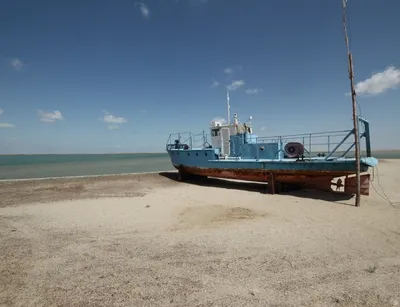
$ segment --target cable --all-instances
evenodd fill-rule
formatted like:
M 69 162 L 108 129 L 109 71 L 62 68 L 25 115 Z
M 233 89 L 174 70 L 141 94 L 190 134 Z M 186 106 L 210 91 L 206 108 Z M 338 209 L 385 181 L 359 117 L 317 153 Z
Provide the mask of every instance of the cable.
M 343 24 L 345 37 L 345 41 L 348 54 L 350 57 L 350 45 L 349 40 L 353 38 L 351 37 L 351 32 L 349 36 L 348 33 L 348 18 L 346 13 L 347 5 L 347 0 L 343 0 Z M 374 167 L 373 170 L 373 179 L 371 180 L 371 184 L 376 193 L 383 199 L 387 201 L 389 204 L 395 208 L 400 209 L 400 207 L 395 206 L 400 203 L 400 202 L 392 202 L 382 187 L 379 180 L 379 171 L 377 166 L 376 165 L 377 175 L 377 182 L 382 192 L 382 194 L 378 192 L 373 183 L 375 175 L 374 172 Z M 362 117 L 362 112 L 361 107 L 357 100 L 358 99 L 355 99 L 356 94 L 357 94 L 353 88 L 354 94 L 353 99 L 357 106 L 359 110 L 360 117 Z M 349 71 L 353 68 L 349 65 Z M 350 74 L 354 73 L 352 72 L 352 70 Z
M 376 165 L 373 169 L 372 167 L 373 173 L 372 175 L 373 177 L 371 181 L 371 185 L 376 193 L 383 199 L 387 201 L 391 206 L 397 209 L 400 209 L 399 204 L 400 206 L 400 202 L 393 202 L 387 195 L 380 183 L 379 178 L 379 171 L 377 166 Z M 378 185 L 381 190 L 382 194 L 379 192 L 378 192 L 373 183 L 375 178 L 375 171 L 374 173 L 375 167 L 377 171 L 377 175 L 376 176 Z
M 358 101 L 356 101 L 356 105 L 358 106 L 359 112 L 359 116 L 362 117 L 362 112 L 360 104 L 359 105 Z

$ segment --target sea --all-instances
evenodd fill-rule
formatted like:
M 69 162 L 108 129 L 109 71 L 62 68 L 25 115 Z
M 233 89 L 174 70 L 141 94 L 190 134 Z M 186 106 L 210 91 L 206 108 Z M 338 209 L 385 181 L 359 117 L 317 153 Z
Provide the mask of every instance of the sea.
M 90 176 L 116 174 L 122 174 L 152 172 L 169 171 L 174 169 L 167 153 L 128 153 L 126 154 L 50 154 L 28 155 L 0 155 L 0 180 L 27 179 L 39 178 L 60 177 Z M 390 150 L 385 151 L 373 151 L 373 156 L 379 159 L 400 159 L 400 150 Z
M 134 153 L 132 154 L 50 154 L 28 155 L 0 155 L 0 180 L 23 179 L 58 177 L 92 176 L 101 175 L 137 173 L 167 171 L 174 169 L 167 153 Z

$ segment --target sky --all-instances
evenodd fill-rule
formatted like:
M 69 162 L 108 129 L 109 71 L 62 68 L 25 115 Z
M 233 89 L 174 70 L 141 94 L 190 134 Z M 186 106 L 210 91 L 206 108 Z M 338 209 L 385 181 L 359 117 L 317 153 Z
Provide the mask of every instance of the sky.
M 213 118 L 227 118 L 226 89 L 230 89 L 231 114 L 237 113 L 242 122 L 252 115 L 254 132 L 260 136 L 279 135 L 320 131 L 351 129 L 353 124 L 347 58 L 342 21 L 342 0 L 142 0 L 89 0 L 85 1 L 21 0 L 0 0 L 0 153 L 92 153 L 115 152 L 163 152 L 170 133 L 184 131 L 207 132 Z M 373 149 L 400 149 L 400 86 L 400 44 L 398 40 L 400 25 L 400 0 L 347 0 L 348 31 L 354 63 L 357 98 L 362 116 L 370 121 Z

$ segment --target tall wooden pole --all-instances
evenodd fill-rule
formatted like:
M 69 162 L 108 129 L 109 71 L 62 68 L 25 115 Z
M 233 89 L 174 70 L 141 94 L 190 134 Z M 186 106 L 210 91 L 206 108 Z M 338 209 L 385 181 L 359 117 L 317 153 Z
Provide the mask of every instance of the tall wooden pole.
M 353 64 L 352 55 L 350 51 L 349 42 L 347 32 L 346 10 L 347 0 L 342 0 L 343 12 L 343 22 L 344 32 L 348 58 L 348 67 L 350 83 L 351 92 L 352 100 L 352 107 L 353 119 L 355 142 L 355 149 L 356 171 L 356 176 L 357 186 L 356 195 L 355 206 L 360 206 L 360 201 L 361 197 L 360 192 L 360 147 L 359 140 L 358 119 L 356 105 L 356 92 L 354 88 L 354 79 Z

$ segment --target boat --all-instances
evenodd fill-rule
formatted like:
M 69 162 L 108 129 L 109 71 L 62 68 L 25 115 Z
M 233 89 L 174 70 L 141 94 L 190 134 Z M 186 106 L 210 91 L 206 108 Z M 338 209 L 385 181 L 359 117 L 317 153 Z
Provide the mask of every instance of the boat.
M 274 194 L 296 188 L 308 188 L 351 195 L 356 195 L 356 206 L 360 206 L 360 195 L 369 195 L 370 179 L 369 168 L 374 167 L 378 164 L 378 160 L 371 155 L 370 125 L 367 120 L 357 115 L 352 58 L 347 35 L 346 20 L 346 12 L 347 0 L 342 0 L 343 12 L 343 21 L 349 66 L 349 74 L 352 98 L 353 118 L 353 129 L 341 131 L 322 132 L 270 137 L 259 137 L 253 132 L 252 117 L 244 123 L 240 122 L 237 113 L 231 120 L 229 90 L 227 86 L 227 101 L 228 113 L 227 122 L 213 120 L 210 126 L 210 139 L 204 131 L 197 136 L 190 133 L 176 133 L 169 136 L 166 146 L 167 151 L 173 165 L 178 171 L 180 180 L 194 179 L 204 177 L 211 177 L 261 182 L 267 182 L 267 192 Z M 364 155 L 360 155 L 360 144 L 364 141 Z M 351 157 L 353 147 L 354 153 Z
M 173 165 L 179 171 L 179 179 L 183 181 L 191 179 L 210 177 L 241 180 L 267 183 L 267 191 L 273 194 L 297 188 L 308 188 L 352 195 L 356 194 L 357 189 L 356 178 L 357 165 L 355 157 L 348 157 L 355 145 L 355 141 L 349 142 L 349 138 L 355 139 L 355 129 L 336 131 L 265 137 L 259 137 L 254 133 L 250 116 L 247 122 L 241 123 L 236 113 L 231 121 L 225 123 L 221 121 L 212 121 L 210 127 L 210 137 L 204 131 L 198 135 L 187 132 L 170 134 L 166 145 L 166 149 Z M 361 195 L 369 195 L 370 177 L 368 169 L 377 165 L 379 161 L 371 155 L 370 127 L 368 120 L 358 116 L 360 131 L 358 135 L 360 142 L 364 140 L 365 148 L 365 154 L 360 159 L 360 189 Z

